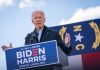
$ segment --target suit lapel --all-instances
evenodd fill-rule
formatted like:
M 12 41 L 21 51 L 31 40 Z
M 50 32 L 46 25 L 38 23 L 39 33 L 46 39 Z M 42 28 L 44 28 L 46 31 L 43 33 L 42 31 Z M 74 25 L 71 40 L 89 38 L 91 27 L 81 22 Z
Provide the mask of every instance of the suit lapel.
M 49 31 L 47 27 L 45 26 L 44 25 L 43 31 L 41 36 L 40 41 L 41 42 L 47 41 L 49 36 Z

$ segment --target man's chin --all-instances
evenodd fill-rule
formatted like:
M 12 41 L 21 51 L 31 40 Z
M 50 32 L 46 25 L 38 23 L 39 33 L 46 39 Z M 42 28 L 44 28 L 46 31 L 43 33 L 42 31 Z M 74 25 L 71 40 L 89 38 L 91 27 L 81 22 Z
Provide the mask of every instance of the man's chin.
M 44 26 L 41 24 L 37 24 L 38 27 Z
M 37 28 L 41 29 L 43 26 L 44 25 L 37 25 Z

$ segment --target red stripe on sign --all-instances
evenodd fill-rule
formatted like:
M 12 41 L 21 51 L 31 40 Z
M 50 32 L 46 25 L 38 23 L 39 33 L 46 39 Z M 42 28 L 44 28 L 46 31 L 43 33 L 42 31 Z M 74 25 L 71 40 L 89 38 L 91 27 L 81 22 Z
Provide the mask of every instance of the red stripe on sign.
M 100 52 L 94 52 L 96 53 L 83 54 L 82 57 L 82 61 L 84 70 L 100 70 Z
M 33 53 L 32 56 L 38 56 L 38 53 Z

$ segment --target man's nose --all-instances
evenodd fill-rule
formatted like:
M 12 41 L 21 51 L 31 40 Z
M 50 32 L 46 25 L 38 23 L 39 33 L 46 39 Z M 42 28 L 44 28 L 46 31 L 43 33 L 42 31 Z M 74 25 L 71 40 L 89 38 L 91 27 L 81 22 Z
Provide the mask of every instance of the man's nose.
M 39 17 L 36 19 L 41 20 L 41 18 Z

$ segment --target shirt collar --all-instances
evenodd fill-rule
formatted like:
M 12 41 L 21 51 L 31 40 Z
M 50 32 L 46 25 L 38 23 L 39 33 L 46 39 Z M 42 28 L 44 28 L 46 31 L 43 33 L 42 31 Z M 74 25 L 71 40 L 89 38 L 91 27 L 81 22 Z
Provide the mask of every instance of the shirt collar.
M 44 27 L 43 25 L 42 29 L 39 30 L 35 29 L 37 31 L 35 32 L 42 33 Z

